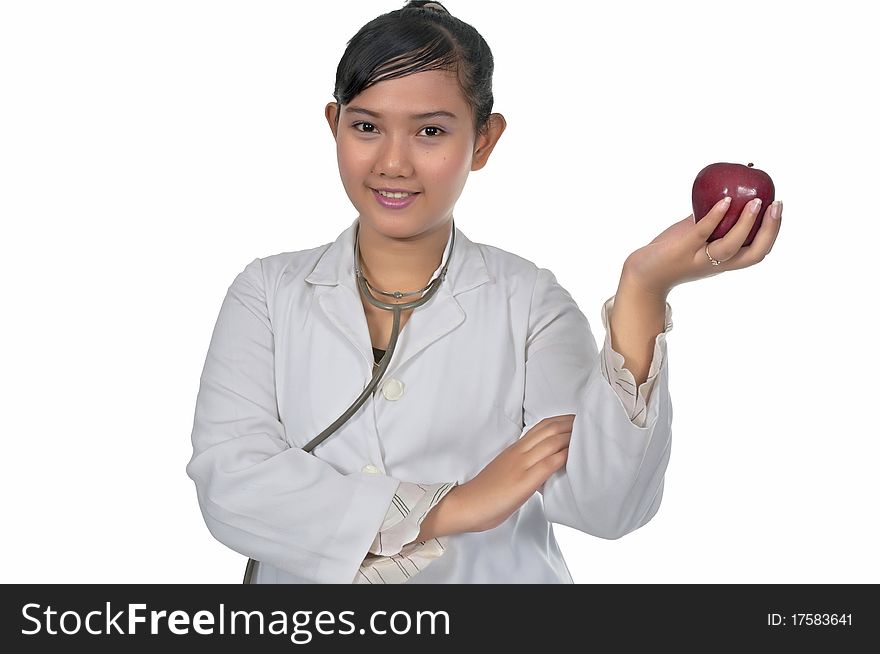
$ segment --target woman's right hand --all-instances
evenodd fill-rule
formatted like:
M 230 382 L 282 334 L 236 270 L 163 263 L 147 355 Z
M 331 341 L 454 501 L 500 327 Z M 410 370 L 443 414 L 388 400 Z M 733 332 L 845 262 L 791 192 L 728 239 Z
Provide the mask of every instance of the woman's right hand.
M 497 527 L 524 504 L 545 482 L 550 476 L 566 464 L 574 417 L 573 413 L 545 418 L 537 423 L 521 438 L 503 451 L 484 468 L 476 477 L 454 489 L 455 499 L 460 516 L 469 527 L 466 531 L 483 531 Z

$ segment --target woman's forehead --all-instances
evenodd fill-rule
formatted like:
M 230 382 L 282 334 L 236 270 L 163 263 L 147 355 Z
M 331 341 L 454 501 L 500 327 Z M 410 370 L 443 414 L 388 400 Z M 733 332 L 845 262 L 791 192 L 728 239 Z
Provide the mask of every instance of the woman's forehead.
M 455 74 L 448 71 L 431 70 L 410 74 L 402 77 L 380 81 L 366 89 L 353 98 L 347 107 L 365 109 L 363 113 L 377 117 L 404 119 L 416 119 L 440 112 L 449 112 L 460 118 L 468 109 Z

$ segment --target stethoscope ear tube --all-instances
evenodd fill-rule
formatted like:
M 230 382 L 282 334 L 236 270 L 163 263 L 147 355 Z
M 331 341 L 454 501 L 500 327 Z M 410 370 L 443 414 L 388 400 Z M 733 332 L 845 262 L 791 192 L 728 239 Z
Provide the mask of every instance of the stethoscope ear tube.
M 330 425 L 301 449 L 309 453 L 331 435 L 354 414 L 374 391 L 389 365 L 398 341 L 400 331 L 401 311 L 415 308 L 428 302 L 445 279 L 447 270 L 454 246 L 455 228 L 453 221 L 449 256 L 440 274 L 435 278 L 421 298 L 410 302 L 398 304 L 389 304 L 376 299 L 369 290 L 358 263 L 359 253 L 356 238 L 355 263 L 358 283 L 366 298 L 373 305 L 393 312 L 392 334 L 385 354 L 381 360 L 379 366 L 374 370 L 371 381 L 349 408 Z M 252 584 L 257 562 L 249 557 L 242 584 Z

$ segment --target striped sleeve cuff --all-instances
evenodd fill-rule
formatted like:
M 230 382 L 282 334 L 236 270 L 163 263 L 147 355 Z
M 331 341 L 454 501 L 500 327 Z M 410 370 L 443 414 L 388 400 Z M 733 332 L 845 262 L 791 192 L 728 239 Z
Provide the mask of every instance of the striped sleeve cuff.
M 384 521 L 371 546 L 368 553 L 353 583 L 403 583 L 445 552 L 446 542 L 444 538 L 435 538 L 427 541 L 415 542 L 421 530 L 420 526 L 425 517 L 457 483 L 420 484 L 407 482 L 400 482 Z
M 621 399 L 631 421 L 639 427 L 645 427 L 647 416 L 647 402 L 667 354 L 666 336 L 673 326 L 671 305 L 667 302 L 666 307 L 664 331 L 658 334 L 655 340 L 652 360 L 646 381 L 640 385 L 636 393 L 635 386 L 635 379 L 631 371 L 624 367 L 625 357 L 612 348 L 609 324 L 609 313 L 613 307 L 615 296 L 611 296 L 603 305 L 601 316 L 605 332 L 605 339 L 600 358 L 600 366 L 603 374 Z
M 458 482 L 448 483 L 424 484 L 400 482 L 384 521 L 369 550 L 372 554 L 388 556 L 401 552 L 402 548 L 419 536 L 421 522 L 427 514 Z
M 445 552 L 448 537 L 438 537 L 427 541 L 410 543 L 404 546 L 400 552 L 391 556 L 378 556 L 374 554 L 369 554 L 361 565 L 353 583 L 358 584 L 381 584 L 404 583 L 417 574 Z

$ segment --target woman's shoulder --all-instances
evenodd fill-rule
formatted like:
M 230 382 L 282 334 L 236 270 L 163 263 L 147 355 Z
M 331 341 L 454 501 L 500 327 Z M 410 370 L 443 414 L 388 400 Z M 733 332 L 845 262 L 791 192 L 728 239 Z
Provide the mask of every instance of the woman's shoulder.
M 305 268 L 311 263 L 312 267 L 322 255 L 332 244 L 332 242 L 311 248 L 300 250 L 279 252 L 261 257 L 264 270 L 291 271 Z
M 500 247 L 483 243 L 473 242 L 473 244 L 478 250 L 482 257 L 490 276 L 500 281 L 513 279 L 534 281 L 540 267 L 530 260 Z
M 291 279 L 304 278 L 312 271 L 320 258 L 332 244 L 332 242 L 306 249 L 291 251 L 283 251 L 258 257 L 266 285 L 271 288 L 276 286 L 282 278 Z

